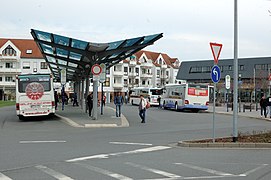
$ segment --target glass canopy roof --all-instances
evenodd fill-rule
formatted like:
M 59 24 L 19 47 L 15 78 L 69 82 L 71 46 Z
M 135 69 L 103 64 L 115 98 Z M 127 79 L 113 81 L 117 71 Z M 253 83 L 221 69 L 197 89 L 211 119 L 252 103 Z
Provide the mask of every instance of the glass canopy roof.
M 67 81 L 76 81 L 85 78 L 89 75 L 92 76 L 91 71 L 91 66 L 95 64 L 99 64 L 104 63 L 108 69 L 109 68 L 147 46 L 152 44 L 159 39 L 163 37 L 163 33 L 129 39 L 122 40 L 114 42 L 106 43 L 96 43 L 88 42 L 55 34 L 50 33 L 37 30 L 31 29 L 31 33 L 33 37 L 41 51 L 53 74 L 56 80 L 60 80 L 61 69 L 65 68 L 67 73 Z

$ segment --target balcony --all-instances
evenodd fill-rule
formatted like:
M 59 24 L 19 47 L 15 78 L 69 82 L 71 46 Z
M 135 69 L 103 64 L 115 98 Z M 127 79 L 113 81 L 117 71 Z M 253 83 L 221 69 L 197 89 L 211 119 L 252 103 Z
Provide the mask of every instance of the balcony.
M 116 76 L 123 76 L 124 72 L 122 71 L 113 71 L 113 75 Z
M 142 68 L 151 68 L 153 65 L 152 61 L 150 60 L 146 62 L 142 62 L 141 65 Z
M 122 88 L 125 86 L 121 83 L 113 83 L 113 88 L 118 88 L 116 89 Z
M 12 68 L 0 68 L 0 73 L 3 74 L 18 74 L 22 72 L 22 69 Z
M 133 72 L 131 72 L 127 75 L 130 77 L 134 77 L 137 76 L 137 73 Z
M 164 63 L 162 66 L 161 64 L 161 69 L 166 69 L 167 67 L 166 63 L 165 65 Z
M 143 78 L 152 78 L 152 74 L 151 73 L 149 74 L 144 73 L 146 74 L 141 74 L 140 77 Z
M 129 66 L 136 66 L 136 61 L 134 60 L 130 60 L 129 62 Z

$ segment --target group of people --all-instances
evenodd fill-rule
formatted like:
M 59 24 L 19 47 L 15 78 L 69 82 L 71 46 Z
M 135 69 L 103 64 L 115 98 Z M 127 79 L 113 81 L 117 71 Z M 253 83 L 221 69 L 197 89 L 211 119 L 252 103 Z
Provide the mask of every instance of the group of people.
M 268 115 L 269 112 L 270 116 L 271 119 L 271 96 L 267 98 L 263 95 L 260 101 L 261 113 L 261 117 L 263 117 L 264 115 L 265 119 Z M 269 107 L 269 109 L 266 108 Z
M 146 121 L 146 111 L 147 101 L 142 94 L 141 96 L 140 94 L 140 101 L 138 109 L 139 107 L 139 115 L 141 119 L 141 123 L 145 123 Z M 114 103 L 116 107 L 116 117 L 121 117 L 121 108 L 124 102 L 124 101 L 123 97 L 122 97 L 120 92 L 118 92 L 114 98 Z M 126 97 L 125 99 L 125 103 L 127 103 Z

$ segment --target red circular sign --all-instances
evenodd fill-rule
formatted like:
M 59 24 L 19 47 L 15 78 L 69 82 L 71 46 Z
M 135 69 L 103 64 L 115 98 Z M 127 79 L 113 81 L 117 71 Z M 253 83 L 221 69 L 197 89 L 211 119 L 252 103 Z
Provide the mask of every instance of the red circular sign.
M 94 64 L 91 69 L 92 74 L 95 75 L 100 75 L 102 71 L 102 69 L 100 65 L 98 64 Z
M 42 84 L 35 82 L 28 84 L 25 89 L 25 91 L 28 97 L 33 100 L 37 100 L 41 98 L 43 96 L 44 92 L 44 88 Z

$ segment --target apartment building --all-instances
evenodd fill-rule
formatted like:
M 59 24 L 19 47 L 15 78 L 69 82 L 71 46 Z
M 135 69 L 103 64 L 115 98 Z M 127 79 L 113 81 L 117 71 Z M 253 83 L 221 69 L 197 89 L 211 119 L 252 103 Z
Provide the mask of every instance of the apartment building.
M 0 100 L 11 100 L 15 99 L 15 83 L 16 75 L 20 74 L 35 73 L 49 73 L 50 69 L 48 68 L 47 64 L 42 55 L 34 40 L 24 39 L 4 39 L 0 38 Z
M 103 89 L 107 97 L 110 96 L 112 100 L 115 92 L 122 92 L 123 95 L 128 93 L 131 88 L 136 87 L 163 87 L 167 84 L 178 83 L 181 81 L 176 79 L 176 78 L 180 64 L 180 61 L 176 58 L 170 58 L 167 54 L 163 53 L 151 52 L 152 51 L 141 50 L 130 57 L 122 61 L 111 68 L 107 71 L 106 80 L 103 86 Z M 101 92 L 101 85 L 99 88 L 99 92 Z M 92 87 L 89 88 L 92 90 Z

